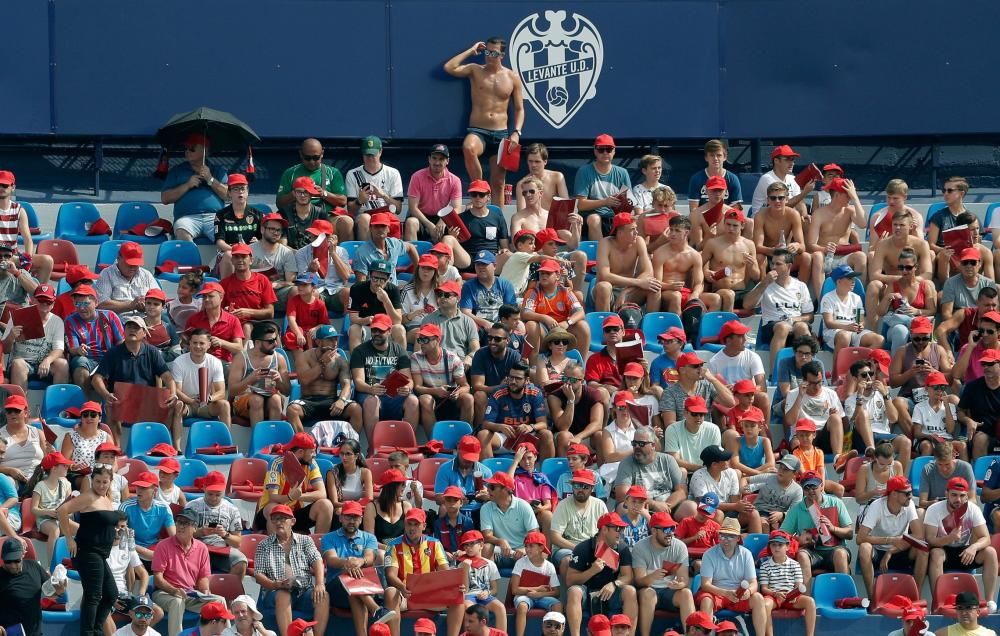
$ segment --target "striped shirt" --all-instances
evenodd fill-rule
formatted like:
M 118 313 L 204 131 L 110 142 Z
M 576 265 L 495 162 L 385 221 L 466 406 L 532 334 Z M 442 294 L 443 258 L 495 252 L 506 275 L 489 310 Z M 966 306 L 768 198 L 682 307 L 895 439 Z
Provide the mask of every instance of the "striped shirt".
M 19 221 L 22 208 L 18 202 L 12 202 L 9 208 L 5 210 L 0 209 L 0 243 L 12 244 L 16 242 L 19 235 Z
M 786 556 L 784 563 L 779 564 L 769 558 L 763 561 L 760 567 L 758 581 L 760 585 L 765 585 L 772 591 L 780 593 L 786 593 L 796 589 L 797 585 L 803 583 L 803 577 L 801 567 L 797 561 Z
M 464 364 L 462 358 L 448 350 L 441 349 L 439 360 L 435 363 L 431 363 L 421 351 L 416 351 L 411 360 L 411 371 L 420 372 L 423 386 L 435 388 L 444 387 L 455 384 L 454 379 L 465 374 Z
M 85 344 L 89 349 L 87 357 L 96 361 L 102 360 L 106 352 L 112 347 L 122 342 L 124 338 L 123 326 L 117 314 L 111 311 L 98 309 L 94 319 L 86 322 L 76 311 L 65 319 L 65 332 L 69 349 L 73 349 Z
M 397 575 L 404 584 L 409 574 L 418 574 L 449 569 L 449 564 L 441 542 L 432 537 L 422 536 L 420 542 L 414 545 L 409 542 L 405 535 L 389 540 L 386 549 L 384 563 L 385 567 L 393 567 L 398 569 Z

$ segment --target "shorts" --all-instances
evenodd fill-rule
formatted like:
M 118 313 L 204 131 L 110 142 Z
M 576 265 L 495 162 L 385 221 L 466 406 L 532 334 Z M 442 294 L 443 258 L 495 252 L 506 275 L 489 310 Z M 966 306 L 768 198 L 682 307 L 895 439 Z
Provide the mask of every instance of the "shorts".
M 891 433 L 887 434 L 879 433 L 873 433 L 874 444 L 876 446 L 883 442 L 892 442 L 899 435 Z M 859 435 L 855 434 L 852 437 L 852 448 L 863 454 L 866 449 L 864 443 Z
M 714 595 L 707 592 L 700 592 L 695 595 L 695 605 L 700 607 L 703 599 L 711 599 L 713 602 L 713 612 L 718 612 L 721 610 L 727 610 L 738 613 L 750 613 L 750 609 L 749 598 L 735 602 L 723 597 Z
M 749 293 L 749 289 L 743 288 L 745 289 L 732 290 L 735 296 L 734 303 L 734 309 L 742 309 L 744 308 L 743 304 L 745 296 Z
M 850 254 L 843 255 L 833 255 L 829 271 L 824 266 L 824 273 L 828 274 L 835 268 L 840 265 L 847 265 Z M 825 258 L 825 252 L 824 254 L 824 260 Z
M 804 548 L 801 549 L 809 556 L 810 564 L 813 569 L 821 569 L 831 571 L 835 570 L 833 559 L 834 554 L 837 550 L 841 550 L 848 556 L 848 564 L 851 560 L 851 556 L 849 551 L 845 547 L 837 546 L 838 547 Z
M 310 506 L 301 506 L 293 510 L 295 521 L 293 527 L 293 531 L 298 533 L 309 534 L 314 524 L 310 517 Z M 252 526 L 255 529 L 266 529 L 266 520 L 263 515 L 261 510 L 256 511 Z
M 329 315 L 343 315 L 346 309 L 338 294 L 340 290 L 330 291 L 324 289 L 320 291 L 320 297 L 325 303 Z
M 438 421 L 451 420 L 459 420 L 461 414 L 456 400 L 435 398 L 435 415 Z
M 391 397 L 387 395 L 376 396 L 369 394 L 362 394 L 359 401 L 363 407 L 366 400 L 376 398 L 380 403 L 379 414 L 378 416 L 380 420 L 402 420 L 404 412 L 404 403 L 409 396 L 401 396 Z
M 669 588 L 653 588 L 656 594 L 657 599 L 655 607 L 656 610 L 663 610 L 668 612 L 675 613 L 679 611 L 679 609 L 673 602 L 674 594 L 677 591 Z
M 823 329 L 823 339 L 825 344 L 832 349 L 834 346 L 834 339 L 839 332 L 845 330 L 835 329 Z M 861 339 L 868 334 L 873 333 L 871 330 L 864 329 L 859 333 L 852 333 L 850 341 L 847 346 L 856 347 L 860 346 Z
M 485 599 L 479 599 L 477 593 L 466 593 L 465 596 L 465 601 L 475 604 L 484 606 L 496 600 L 496 596 L 492 595 L 488 595 Z
M 216 572 L 229 573 L 236 565 L 248 562 L 248 558 L 238 549 L 231 547 L 228 556 L 222 555 L 209 551 L 209 556 L 211 571 Z
M 312 597 L 313 587 L 311 586 L 290 591 L 291 597 L 291 610 L 310 616 L 314 614 L 314 608 Z M 261 592 L 258 608 L 262 612 L 275 609 L 276 605 L 275 600 L 277 591 L 271 591 Z
M 193 240 L 201 236 L 205 237 L 214 243 L 215 239 L 215 213 L 199 213 L 175 219 L 174 225 L 175 235 L 181 230 L 183 230 L 190 234 Z
M 231 402 L 233 414 L 243 417 L 249 417 L 250 401 L 252 396 L 256 395 L 264 400 L 264 396 L 248 391 L 234 398 Z
M 968 565 L 963 564 L 961 560 L 961 554 L 968 546 L 945 546 L 937 549 L 942 549 L 945 554 L 945 560 L 943 566 L 943 571 L 971 571 L 981 567 L 974 561 Z
M 813 442 L 813 446 L 821 449 L 826 453 L 840 454 L 843 449 L 832 449 L 829 429 L 825 426 L 816 433 Z
M 76 355 L 70 358 L 69 369 L 71 373 L 80 368 L 85 369 L 88 373 L 92 373 L 97 369 L 99 362 L 89 357 Z
M 529 610 L 534 608 L 538 608 L 547 611 L 561 602 L 558 597 L 551 597 L 533 598 L 526 596 L 516 596 L 513 601 L 513 605 L 515 608 L 520 604 L 526 604 Z
M 887 570 L 908 571 L 913 570 L 914 563 L 909 554 L 909 550 L 902 552 L 898 552 L 891 555 L 888 564 Z M 873 553 L 872 561 L 877 571 L 880 562 L 888 550 L 883 550 L 876 548 Z
M 204 404 L 193 405 L 184 405 L 184 413 L 183 417 L 197 417 L 210 418 L 212 417 L 209 403 Z
M 302 421 L 309 421 L 323 419 L 329 419 L 330 415 L 330 411 L 337 398 L 334 396 L 304 396 L 290 402 L 289 407 L 293 404 L 300 406 L 303 412 Z
M 759 329 L 757 344 L 760 345 L 769 345 L 773 337 L 774 329 L 774 325 L 778 322 L 785 322 L 783 321 L 778 321 L 762 324 Z M 788 335 L 791 336 L 791 330 Z
M 503 139 L 509 137 L 509 131 L 505 129 L 503 130 L 491 130 L 471 126 L 467 128 L 467 133 L 475 136 L 481 140 L 484 149 L 483 154 L 488 156 L 495 153 L 495 150 Z
M 597 597 L 599 590 L 593 590 L 581 585 L 572 587 L 579 587 L 584 597 L 585 609 L 590 608 L 592 614 L 597 613 L 612 614 L 621 613 L 623 609 L 623 603 L 622 599 L 621 588 L 616 586 L 615 590 L 611 598 L 606 601 L 600 601 Z
M 570 557 L 572 558 L 573 550 L 568 548 L 556 548 L 552 553 L 551 558 L 550 558 L 554 565 L 559 566 L 563 559 Z
M 771 599 L 775 604 L 775 610 L 799 610 L 794 606 L 800 596 L 798 596 L 789 600 L 787 597 L 780 603 L 777 601 L 776 597 L 770 594 L 765 594 L 764 596 Z

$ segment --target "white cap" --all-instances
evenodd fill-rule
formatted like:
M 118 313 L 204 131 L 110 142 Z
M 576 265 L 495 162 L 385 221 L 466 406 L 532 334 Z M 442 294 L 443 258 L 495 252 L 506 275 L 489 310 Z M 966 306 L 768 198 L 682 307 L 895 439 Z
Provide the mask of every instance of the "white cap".
M 554 611 L 549 611 L 543 616 L 542 622 L 550 621 L 557 622 L 561 624 L 565 624 L 566 620 L 565 616 L 562 613 Z
M 247 608 L 252 617 L 256 620 L 259 621 L 263 619 L 262 614 L 257 609 L 255 601 L 248 595 L 244 594 L 237 597 L 230 603 L 230 608 L 236 603 L 243 603 Z

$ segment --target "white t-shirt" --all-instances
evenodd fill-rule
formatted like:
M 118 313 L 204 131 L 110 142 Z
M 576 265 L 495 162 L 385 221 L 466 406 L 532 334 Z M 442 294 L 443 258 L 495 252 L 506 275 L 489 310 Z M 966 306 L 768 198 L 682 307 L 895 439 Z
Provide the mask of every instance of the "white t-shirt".
M 130 623 L 124 625 L 116 631 L 114 632 L 113 636 L 136 636 L 134 631 L 133 631 Z M 158 632 L 151 627 L 147 627 L 144 636 L 161 636 Z
M 378 187 L 381 191 L 398 200 L 403 200 L 403 189 L 400 172 L 396 169 L 383 164 L 380 170 L 374 174 L 368 173 L 362 165 L 349 171 L 345 176 L 345 184 L 346 196 L 350 199 L 357 199 L 360 185 L 362 183 L 370 183 Z M 385 206 L 389 203 L 380 197 L 370 197 L 368 202 L 361 211 L 366 211 Z M 403 210 L 396 210 L 397 217 Z
M 141 566 L 142 562 L 134 550 L 125 550 L 118 546 L 112 546 L 109 557 L 106 560 L 115 581 L 119 593 L 125 593 L 129 591 L 126 581 L 126 575 L 128 570 L 134 567 Z
M 211 383 L 224 381 L 223 367 L 221 361 L 213 355 L 206 354 L 204 360 L 199 364 L 194 363 L 191 359 L 190 353 L 186 353 L 173 360 L 170 364 L 170 370 L 179 390 L 183 391 L 187 396 L 196 398 L 199 394 L 199 388 L 198 369 L 204 367 L 208 368 L 209 394 L 211 394 Z
M 545 575 L 549 577 L 549 585 L 555 588 L 560 587 L 558 574 L 552 562 L 546 558 L 541 566 L 535 566 L 527 556 L 522 556 L 515 564 L 512 571 L 512 575 L 522 575 L 524 571 L 534 572 Z
M 762 175 L 754 191 L 751 206 L 751 213 L 755 214 L 767 205 L 767 189 L 771 184 L 782 180 L 778 178 L 774 171 L 772 170 Z M 789 199 L 796 197 L 801 193 L 801 189 L 795 180 L 793 175 L 790 172 L 783 180 L 788 188 L 788 195 Z
M 857 322 L 858 310 L 860 310 L 862 318 L 864 317 L 864 307 L 860 297 L 855 292 L 849 292 L 846 300 L 841 301 L 835 290 L 829 292 L 822 297 L 820 304 L 820 310 L 823 315 L 831 314 L 833 321 L 853 323 Z
M 21 358 L 32 363 L 38 363 L 53 350 L 63 350 L 65 337 L 63 320 L 57 315 L 50 313 L 43 326 L 44 337 L 30 340 L 15 341 L 11 353 L 12 358 Z
M 959 541 L 948 545 L 955 547 L 964 547 L 969 545 L 972 534 L 972 529 L 981 526 L 985 526 L 985 519 L 980 506 L 970 500 L 966 513 L 961 520 L 961 537 Z M 932 503 L 927 509 L 924 519 L 925 526 L 936 529 L 934 537 L 942 537 L 949 534 L 942 526 L 943 520 L 951 514 L 947 500 Z
M 665 187 L 663 183 L 658 183 L 651 189 L 644 185 L 644 183 L 640 183 L 632 187 L 630 196 L 633 203 L 643 211 L 647 211 L 653 208 L 652 199 L 652 191 L 660 187 Z
M 812 396 L 807 393 L 803 397 L 800 409 L 800 418 L 807 418 L 815 422 L 818 432 L 825 428 L 830 415 L 829 411 L 831 407 L 835 409 L 835 412 L 843 418 L 845 414 L 838 395 L 834 390 L 829 387 L 823 386 L 818 396 Z M 785 400 L 785 413 L 789 412 L 792 408 L 797 399 L 800 388 L 796 388 L 789 393 Z
M 948 440 L 952 439 L 952 434 L 947 431 L 945 424 L 945 402 L 941 403 L 940 407 L 936 410 L 931 407 L 927 401 L 916 403 L 912 416 L 912 423 L 921 425 L 923 433 L 943 437 L 941 438 Z M 950 408 L 953 420 L 957 422 L 957 414 L 955 404 L 947 404 Z
M 891 432 L 889 422 L 887 417 L 885 399 L 879 391 L 875 390 L 871 395 L 864 399 L 864 411 L 867 415 L 869 424 L 873 433 L 882 434 L 888 434 Z M 844 410 L 847 418 L 853 417 L 855 411 L 858 394 L 854 393 L 847 398 L 844 402 Z
M 780 285 L 776 281 L 771 283 L 765 290 L 762 296 L 760 304 L 762 313 L 762 325 L 778 321 L 785 317 L 795 317 L 812 313 L 814 309 L 810 293 L 806 284 L 797 278 L 790 278 L 788 285 L 784 287 Z
M 717 494 L 721 502 L 726 502 L 733 496 L 740 496 L 739 474 L 735 469 L 727 468 L 723 470 L 718 482 L 711 476 L 707 468 L 701 468 L 692 475 L 689 488 L 689 497 L 697 501 L 701 499 L 707 492 L 713 492 Z
M 887 509 L 887 497 L 880 497 L 868 505 L 861 524 L 870 529 L 872 536 L 883 537 L 898 537 L 907 532 L 912 521 L 917 519 L 917 512 L 912 499 L 907 506 L 902 507 L 899 513 L 894 515 Z
M 762 358 L 755 352 L 745 348 L 735 357 L 728 356 L 723 349 L 719 351 L 708 361 L 708 370 L 721 376 L 727 385 L 731 385 L 742 379 L 752 379 L 756 376 L 765 374 Z

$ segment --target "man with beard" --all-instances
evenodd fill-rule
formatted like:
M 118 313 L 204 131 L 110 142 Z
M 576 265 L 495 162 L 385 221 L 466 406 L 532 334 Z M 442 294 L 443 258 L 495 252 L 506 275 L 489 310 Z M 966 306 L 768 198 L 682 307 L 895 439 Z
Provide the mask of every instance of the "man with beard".
M 653 268 L 644 238 L 640 237 L 631 213 L 617 213 L 612 219 L 610 236 L 599 240 L 597 252 L 597 282 L 593 289 L 593 299 L 596 310 L 605 312 L 615 310 L 627 303 L 642 304 L 649 294 L 661 294 L 661 281 L 653 276 Z
M 270 281 L 262 274 L 250 269 L 252 250 L 248 244 L 238 242 L 230 252 L 234 270 L 233 274 L 221 280 L 220 284 L 223 289 L 229 311 L 243 323 L 244 337 L 248 337 L 251 330 L 251 322 L 273 318 L 277 299 Z
M 330 418 L 349 421 L 358 434 L 365 432 L 370 440 L 372 431 L 363 431 L 361 406 L 351 399 L 352 392 L 350 372 L 347 361 L 337 350 L 338 333 L 331 325 L 322 325 L 316 330 L 314 347 L 304 352 L 296 369 L 302 395 L 288 404 L 286 411 L 287 418 L 297 432 L 301 432 L 305 423 Z
M 687 243 L 692 228 L 691 221 L 688 217 L 677 216 L 670 220 L 667 242 L 655 250 L 651 257 L 653 278 L 662 282 L 659 294 L 651 293 L 646 296 L 646 312 L 660 311 L 661 307 L 680 316 L 691 299 L 701 300 L 709 311 L 716 311 L 720 303 L 718 295 L 713 293 L 705 293 L 703 263 L 701 254 Z
M 254 323 L 250 337 L 254 344 L 253 348 L 242 351 L 240 355 L 234 359 L 230 368 L 228 380 L 230 400 L 234 414 L 250 419 L 252 425 L 263 420 L 283 419 L 284 401 L 291 392 L 291 387 L 288 377 L 288 367 L 285 358 L 275 352 L 278 344 L 278 326 L 269 320 L 258 323 Z
M 95 392 L 105 404 L 113 407 L 120 398 L 113 392 L 117 382 L 149 386 L 161 386 L 170 390 L 166 405 L 171 408 L 176 397 L 174 380 L 160 350 L 144 341 L 148 332 L 143 317 L 131 316 L 125 319 L 124 342 L 112 348 L 105 354 L 92 377 L 92 385 Z M 115 412 L 115 408 L 110 408 L 108 422 L 116 441 L 120 439 L 122 423 Z
M 594 536 L 598 531 L 597 521 L 608 512 L 607 506 L 603 500 L 593 496 L 596 480 L 593 471 L 582 470 L 573 472 L 569 480 L 572 487 L 572 497 L 566 497 L 558 503 L 552 517 L 549 539 L 555 549 L 552 560 L 559 568 L 560 579 L 564 581 L 574 548 L 580 543 Z
M 15 326 L 11 333 L 10 338 L 5 344 L 10 353 L 9 382 L 25 387 L 29 379 L 50 379 L 54 385 L 68 382 L 69 378 L 68 362 L 64 356 L 65 334 L 63 319 L 51 312 L 55 298 L 55 287 L 46 283 L 35 288 L 33 295 L 41 320 L 44 332 L 44 337 L 27 340 L 21 338 L 22 326 Z
M 142 245 L 129 241 L 121 244 L 115 264 L 103 270 L 94 285 L 98 298 L 98 307 L 121 314 L 144 311 L 144 297 L 150 289 L 158 288 L 158 284 L 150 271 L 144 268 L 144 258 Z M 0 257 L 2 257 L 2 247 L 0 247 Z
M 617 513 L 606 513 L 597 520 L 598 531 L 596 535 L 578 544 L 573 551 L 566 578 L 566 582 L 569 587 L 567 594 L 566 611 L 571 636 L 579 636 L 584 599 L 589 599 L 591 607 L 598 606 L 600 611 L 590 613 L 610 614 L 624 612 L 634 624 L 637 617 L 637 603 L 631 552 L 630 548 L 620 540 L 622 530 L 626 525 Z M 602 545 L 618 552 L 619 560 L 615 568 L 598 556 L 598 550 Z M 608 555 L 602 549 L 601 554 Z
M 40 603 L 43 596 L 47 598 L 61 595 L 65 590 L 65 580 L 57 587 L 53 586 L 49 572 L 34 559 L 25 560 L 25 546 L 19 538 L 11 537 L 4 540 L 0 553 L 3 563 L 0 573 L 0 592 L 4 601 L 0 606 L 0 626 L 7 628 L 20 624 L 26 636 L 42 636 L 42 612 Z
M 366 636 L 369 616 L 377 623 L 385 623 L 393 620 L 397 613 L 380 606 L 370 594 L 360 595 L 350 595 L 338 577 L 342 573 L 347 573 L 356 578 L 361 578 L 363 569 L 373 567 L 377 551 L 377 541 L 373 535 L 360 529 L 363 513 L 362 505 L 355 501 L 344 502 L 340 515 L 341 527 L 323 537 L 321 543 L 321 550 L 327 569 L 327 588 L 332 608 L 350 609 L 356 636 Z
M 842 499 L 823 492 L 823 479 L 817 472 L 809 471 L 802 475 L 800 482 L 804 498 L 788 510 L 780 529 L 798 538 L 800 547 L 797 559 L 802 568 L 804 582 L 808 587 L 814 568 L 848 574 L 851 555 L 843 543 L 853 538 L 854 532 L 851 518 Z M 816 507 L 820 510 L 818 526 L 813 515 Z
M 720 234 L 705 241 L 702 247 L 703 271 L 706 282 L 720 298 L 720 309 L 727 312 L 743 307 L 743 298 L 751 288 L 751 281 L 759 281 L 762 275 L 757 261 L 755 244 L 750 239 L 743 237 L 744 227 L 747 221 L 742 210 L 732 209 L 725 213 Z
M 484 457 L 493 457 L 493 449 L 505 445 L 512 446 L 533 436 L 538 440 L 539 458 L 543 459 L 554 456 L 554 438 L 548 427 L 543 393 L 539 388 L 531 384 L 528 378 L 529 368 L 526 362 L 518 361 L 508 372 L 506 384 L 490 395 L 484 414 L 485 420 L 482 428 L 477 436 L 482 443 Z
M 173 204 L 175 235 L 178 240 L 193 241 L 197 238 L 204 237 L 215 242 L 214 223 L 216 213 L 224 207 L 228 193 L 226 172 L 220 168 L 210 168 L 205 160 L 209 141 L 204 134 L 192 133 L 183 141 L 185 162 L 170 169 L 164 182 L 160 202 L 165 205 Z
M 584 379 L 585 371 L 582 365 L 575 362 L 569 362 L 562 373 L 562 387 L 546 397 L 546 403 L 556 431 L 556 446 L 557 456 L 565 457 L 568 446 L 581 443 L 594 436 L 591 442 L 596 448 L 601 447 L 596 441 L 603 433 L 604 427 L 608 419 L 607 414 L 609 397 L 605 389 L 588 386 Z
M 375 261 L 369 264 L 367 280 L 361 280 L 351 286 L 348 313 L 350 324 L 348 332 L 349 347 L 352 352 L 367 337 L 374 334 L 374 317 L 383 316 L 390 319 L 389 334 L 393 342 L 405 347 L 406 343 L 406 333 L 402 322 L 401 300 L 398 286 L 393 281 L 394 266 L 388 261 Z
M 118 315 L 112 311 L 97 309 L 96 291 L 90 285 L 82 284 L 73 291 L 73 301 L 77 311 L 68 316 L 64 324 L 67 341 L 67 353 L 70 357 L 70 371 L 73 383 L 83 388 L 85 392 L 92 392 L 92 374 L 96 369 L 108 350 L 119 344 L 124 338 L 124 328 Z
M 189 351 L 175 359 L 169 364 L 176 384 L 177 399 L 171 412 L 170 426 L 174 444 L 179 451 L 183 451 L 181 440 L 184 417 L 197 417 L 216 419 L 231 427 L 231 406 L 226 397 L 225 377 L 222 363 L 215 357 L 207 354 L 212 340 L 208 329 L 197 328 L 189 332 L 188 343 Z M 208 384 L 205 404 L 200 401 L 201 380 L 199 374 L 202 368 L 206 368 Z
M 473 318 L 459 310 L 459 300 L 463 287 L 456 281 L 445 281 L 440 283 L 435 292 L 438 308 L 424 317 L 422 325 L 433 325 L 441 331 L 440 346 L 458 356 L 466 367 L 470 366 L 474 356 L 480 347 L 479 330 Z
M 221 472 L 213 471 L 195 481 L 196 486 L 201 483 L 205 496 L 191 500 L 185 508 L 196 515 L 195 537 L 215 550 L 209 552 L 209 559 L 212 571 L 233 574 L 241 578 L 247 573 L 248 559 L 240 550 L 243 525 L 240 511 L 233 502 L 222 496 L 227 488 L 226 478 Z M 222 550 L 228 548 L 228 554 Z
M 261 240 L 251 243 L 252 268 L 269 271 L 264 272 L 271 281 L 272 287 L 277 297 L 276 311 L 283 312 L 290 294 L 295 290 L 294 280 L 299 270 L 296 261 L 295 251 L 281 243 L 283 232 L 288 227 L 288 223 L 283 216 L 277 213 L 269 213 L 261 219 Z
M 418 421 L 419 403 L 417 397 L 412 393 L 411 362 L 404 345 L 389 338 L 390 331 L 394 326 L 394 321 L 385 313 L 378 313 L 371 317 L 370 323 L 371 339 L 357 346 L 351 354 L 349 363 L 355 387 L 355 393 L 362 405 L 363 420 L 366 431 L 373 431 L 378 420 L 395 419 L 414 423 Z M 395 390 L 395 395 L 389 394 L 384 383 L 395 371 L 405 377 L 405 382 Z
M 614 497 L 616 501 L 623 501 L 630 485 L 641 485 L 646 488 L 649 497 L 647 505 L 651 512 L 667 511 L 673 513 L 678 519 L 693 515 L 695 511 L 695 503 L 687 501 L 687 479 L 674 458 L 667 453 L 657 452 L 655 445 L 656 435 L 650 427 L 644 427 L 636 430 L 632 444 L 633 454 L 620 462 L 614 485 Z
M 493 324 L 488 331 L 486 339 L 487 346 L 479 349 L 473 357 L 470 374 L 470 381 L 474 395 L 474 427 L 481 426 L 489 397 L 504 385 L 510 369 L 521 360 L 521 355 L 509 345 L 509 330 L 499 322 Z
M 928 507 L 923 520 L 924 528 L 924 538 L 931 547 L 928 567 L 931 589 L 935 589 L 937 581 L 945 571 L 963 571 L 967 573 L 982 566 L 983 585 L 989 613 L 997 612 L 996 604 L 998 563 L 997 551 L 991 546 L 991 540 L 981 508 L 975 501 L 970 502 L 970 485 L 963 477 L 953 477 L 948 481 L 945 500 L 935 502 Z
M 496 256 L 492 252 L 481 250 L 475 253 L 475 267 L 476 277 L 466 281 L 463 285 L 461 298 L 459 306 L 463 313 L 471 317 L 482 331 L 489 329 L 499 318 L 499 309 L 503 304 L 517 305 L 517 300 L 513 287 L 510 282 L 495 275 L 496 267 Z
M 689 586 L 687 546 L 683 542 L 674 538 L 677 524 L 668 512 L 656 512 L 650 517 L 649 524 L 651 535 L 632 545 L 633 573 L 635 584 L 639 591 L 639 636 L 650 636 L 655 610 L 679 611 L 682 624 L 695 611 L 694 600 Z
M 333 515 L 333 504 L 327 497 L 323 476 L 315 459 L 317 445 L 314 438 L 308 433 L 302 432 L 294 434 L 292 439 L 285 447 L 286 452 L 292 453 L 306 474 L 301 483 L 295 484 L 286 482 L 283 468 L 284 456 L 279 456 L 271 462 L 264 486 L 264 491 L 258 503 L 258 511 L 254 521 L 254 528 L 264 527 L 267 520 L 272 519 L 274 507 L 285 506 L 290 509 L 295 521 L 293 529 L 297 532 L 308 532 L 314 525 L 317 535 L 329 532 Z M 267 525 L 268 532 L 273 531 L 275 526 Z
M 417 346 L 419 350 L 413 354 L 411 370 L 414 386 L 414 392 L 418 397 L 420 405 L 420 419 L 429 440 L 435 423 L 440 420 L 457 419 L 470 423 L 473 415 L 474 402 L 465 374 L 465 365 L 461 357 L 454 352 L 443 347 L 441 329 L 435 324 L 427 322 L 418 329 Z

